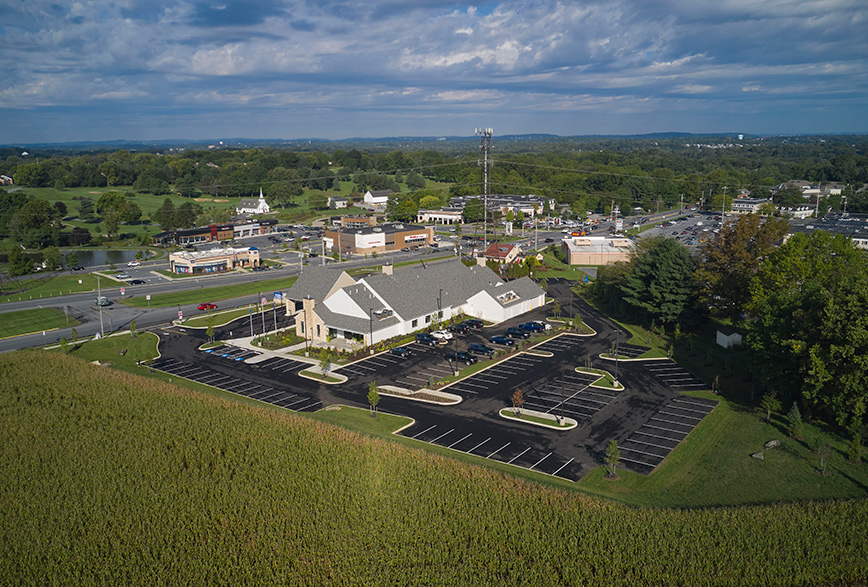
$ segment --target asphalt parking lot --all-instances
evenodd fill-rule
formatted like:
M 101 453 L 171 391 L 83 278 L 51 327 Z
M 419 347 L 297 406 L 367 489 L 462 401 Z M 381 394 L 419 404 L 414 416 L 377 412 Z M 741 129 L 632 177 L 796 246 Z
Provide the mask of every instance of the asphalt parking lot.
M 682 396 L 683 391 L 707 389 L 707 385 L 671 360 L 620 360 L 617 364 L 619 381 L 625 386 L 623 390 L 591 387 L 595 377 L 575 371 L 590 359 L 593 367 L 615 372 L 615 361 L 602 358 L 620 337 L 617 326 L 578 298 L 569 300 L 569 286 L 553 279 L 548 291 L 566 308 L 571 304 L 598 334 L 591 336 L 563 333 L 546 340 L 529 339 L 521 352 L 514 352 L 481 370 L 439 389 L 461 396 L 462 402 L 454 406 L 427 404 L 383 395 L 380 411 L 412 417 L 415 423 L 400 432 L 404 437 L 570 480 L 577 480 L 601 463 L 606 444 L 614 438 L 622 448 L 622 466 L 642 474 L 650 474 L 713 408 L 717 402 Z M 366 396 L 369 381 L 418 390 L 466 366 L 452 364 L 443 359 L 446 351 L 465 350 L 471 342 L 484 342 L 520 322 L 546 318 L 549 306 L 506 323 L 475 330 L 433 347 L 415 343 L 407 345 L 413 353 L 406 358 L 384 352 L 332 370 L 349 378 L 342 385 L 327 385 L 296 376 L 308 364 L 288 356 L 276 357 L 226 345 L 210 352 L 194 350 L 203 341 L 193 333 L 174 333 L 163 340 L 169 347 L 153 368 L 295 411 L 312 411 L 337 403 L 367 407 Z M 505 419 L 499 415 L 500 409 L 512 407 L 511 395 L 521 388 L 527 409 L 575 419 L 580 426 L 566 432 Z M 618 341 L 618 354 L 623 357 L 636 357 L 646 349 Z

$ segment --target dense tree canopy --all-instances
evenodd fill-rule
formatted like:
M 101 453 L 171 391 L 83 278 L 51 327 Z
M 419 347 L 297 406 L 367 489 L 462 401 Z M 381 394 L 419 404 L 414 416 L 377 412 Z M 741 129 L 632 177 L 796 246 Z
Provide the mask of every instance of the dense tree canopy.
M 620 291 L 623 301 L 640 320 L 664 325 L 677 323 L 687 308 L 693 292 L 692 281 L 693 262 L 688 251 L 675 240 L 660 236 L 644 240 L 639 248 L 631 268 L 620 285 Z
M 810 410 L 827 414 L 843 427 L 864 421 L 868 400 L 868 265 L 864 254 L 845 236 L 819 231 L 809 234 L 796 234 L 763 263 L 752 285 L 750 311 L 757 319 L 751 323 L 746 341 L 752 351 L 753 368 L 766 388 L 801 401 Z

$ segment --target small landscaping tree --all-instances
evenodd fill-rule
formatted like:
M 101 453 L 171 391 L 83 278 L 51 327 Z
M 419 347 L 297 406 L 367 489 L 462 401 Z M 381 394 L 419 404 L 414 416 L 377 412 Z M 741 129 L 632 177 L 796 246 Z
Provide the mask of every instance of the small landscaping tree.
M 826 475 L 827 473 L 826 469 L 827 459 L 830 453 L 830 446 L 824 442 L 817 451 L 817 453 L 820 458 L 820 462 L 819 471 L 821 475 Z
M 137 333 L 136 332 L 136 321 L 132 320 L 130 324 L 130 330 L 132 338 L 135 338 Z
M 319 365 L 321 369 L 324 381 L 328 377 L 328 373 L 331 368 L 331 353 L 330 349 L 325 349 L 321 354 Z
M 803 429 L 803 421 L 797 404 L 795 400 L 787 415 L 788 425 L 788 432 L 791 437 L 796 438 L 801 438 Z
M 560 318 L 562 309 L 561 304 L 557 301 L 555 301 L 553 305 L 553 313 L 556 318 Z
M 206 330 L 206 334 L 208 337 L 209 342 L 213 342 L 215 333 L 215 330 L 213 322 L 213 316 L 209 315 L 207 328 Z
M 770 419 L 771 413 L 780 410 L 781 406 L 781 403 L 774 392 L 767 392 L 761 401 L 761 407 L 767 412 L 766 421 L 770 423 Z
M 511 398 L 516 414 L 519 414 L 522 407 L 525 402 L 522 391 L 517 387 Z
M 60 341 L 60 344 L 61 348 L 65 354 L 69 354 L 70 350 L 69 348 L 69 344 L 66 338 L 67 337 L 62 337 Z
M 377 408 L 380 398 L 378 391 L 377 385 L 375 381 L 370 381 L 368 388 L 368 393 L 367 398 L 370 405 L 371 413 L 372 417 L 376 417 L 377 413 Z
M 613 439 L 609 441 L 606 451 L 605 456 L 606 463 L 609 469 L 608 474 L 609 477 L 615 477 L 616 473 L 616 467 L 620 458 L 620 452 L 617 445 L 617 441 Z
M 860 463 L 862 454 L 862 441 L 861 443 L 862 436 L 861 432 L 858 431 L 853 434 L 853 438 L 848 446 L 848 458 L 851 462 Z

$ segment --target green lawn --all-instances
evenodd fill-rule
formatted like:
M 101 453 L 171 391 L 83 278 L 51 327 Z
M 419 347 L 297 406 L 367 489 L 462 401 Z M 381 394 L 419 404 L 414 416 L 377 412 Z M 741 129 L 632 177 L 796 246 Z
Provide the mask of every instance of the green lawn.
M 271 292 L 289 289 L 298 277 L 293 277 L 284 278 L 230 285 L 212 287 L 195 290 L 151 295 L 150 307 L 162 307 L 208 301 L 212 302 L 261 293 L 265 293 L 268 298 Z M 145 296 L 137 296 L 120 302 L 133 307 L 144 307 L 149 306 Z
M 760 411 L 723 401 L 651 475 L 647 476 L 621 471 L 621 481 L 613 482 L 604 479 L 601 467 L 579 481 L 578 488 L 634 505 L 662 507 L 698 507 L 848 498 L 865 498 L 868 485 L 868 463 L 854 464 L 846 461 L 846 440 L 817 426 L 806 425 L 805 442 L 786 437 L 782 418 L 773 418 L 771 425 L 765 422 Z M 819 458 L 809 450 L 810 444 L 821 437 L 834 446 L 828 461 L 829 476 L 819 475 Z M 750 455 L 762 450 L 765 443 L 774 439 L 781 440 L 781 446 L 765 452 L 764 460 L 753 459 Z M 696 394 L 704 397 L 720 399 L 710 394 Z
M 37 308 L 1 314 L 0 322 L 0 338 L 4 338 L 67 327 L 75 326 L 80 323 L 72 318 L 67 319 L 66 315 L 60 310 L 56 308 Z
M 4 282 L 4 290 L 0 298 L 0 303 L 33 299 L 37 299 L 90 291 L 94 291 L 94 299 L 96 299 L 97 279 L 93 274 L 87 273 L 60 275 L 53 277 L 31 277 L 23 278 L 15 282 Z M 101 283 L 105 286 L 120 285 L 115 282 L 104 278 Z
M 140 332 L 134 337 L 130 334 L 121 334 L 104 338 L 100 340 L 93 340 L 81 343 L 69 343 L 70 355 L 81 358 L 89 362 L 96 361 L 103 363 L 111 363 L 111 366 L 124 371 L 141 374 L 145 369 L 136 364 L 140 361 L 144 362 L 157 357 L 158 336 L 149 332 Z M 122 356 L 121 351 L 125 351 Z
M 542 253 L 544 258 L 543 263 L 549 268 L 545 270 L 534 269 L 534 278 L 538 279 L 545 278 L 562 278 L 577 281 L 584 281 L 586 273 L 575 267 L 572 267 L 560 261 L 546 250 Z

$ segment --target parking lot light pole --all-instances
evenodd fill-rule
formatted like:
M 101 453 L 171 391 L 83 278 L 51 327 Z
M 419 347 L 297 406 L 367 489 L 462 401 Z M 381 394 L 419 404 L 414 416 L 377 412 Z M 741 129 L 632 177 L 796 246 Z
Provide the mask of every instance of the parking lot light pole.
M 619 349 L 619 339 L 621 331 L 622 330 L 618 329 L 616 331 L 615 356 L 615 371 L 614 384 L 616 388 L 618 385 L 618 371 Z

